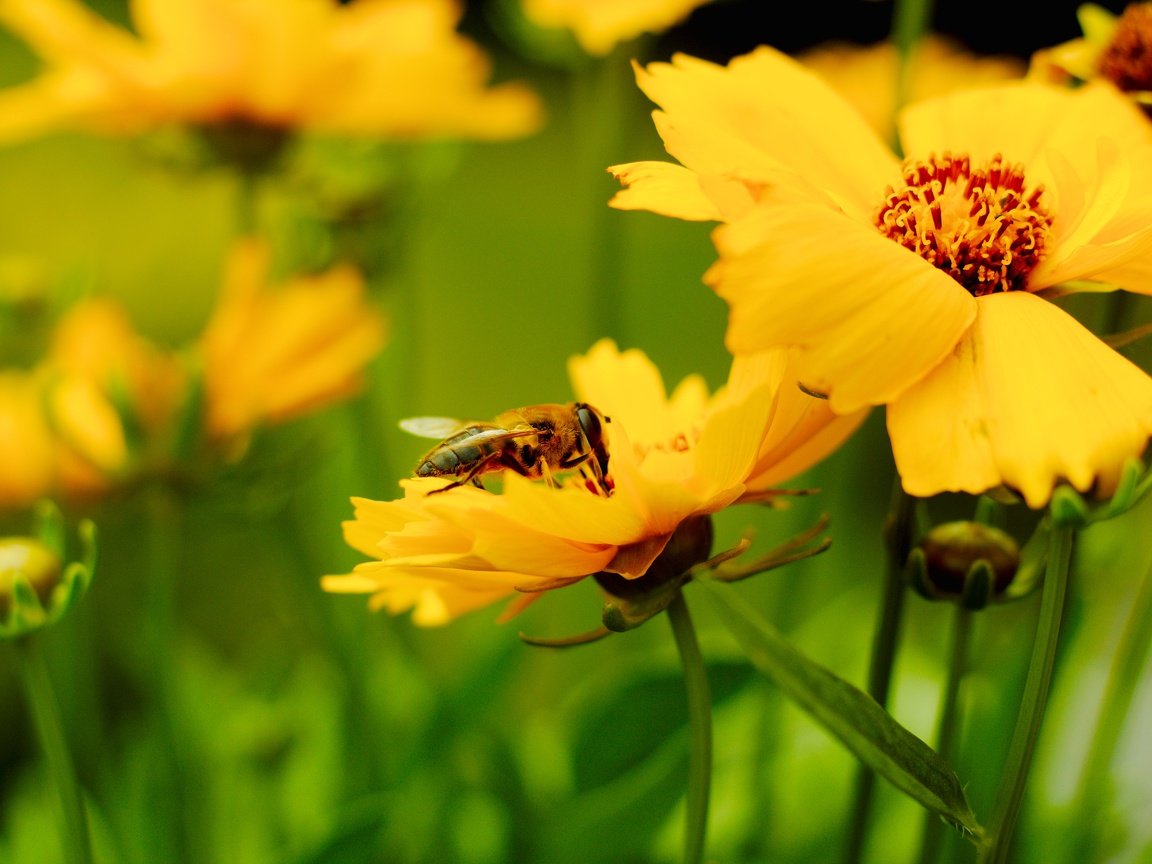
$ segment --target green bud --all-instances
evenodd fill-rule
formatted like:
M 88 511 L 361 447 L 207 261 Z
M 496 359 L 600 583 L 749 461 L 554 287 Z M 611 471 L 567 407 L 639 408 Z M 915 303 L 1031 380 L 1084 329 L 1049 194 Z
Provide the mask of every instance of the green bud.
M 30 588 L 40 604 L 47 604 L 63 572 L 63 565 L 59 556 L 45 544 L 36 539 L 24 537 L 0 538 L 0 621 L 5 620 L 13 608 L 25 599 L 19 595 Z
M 1011 584 L 1016 575 L 1020 559 L 1019 546 L 1011 536 L 997 528 L 976 522 L 958 521 L 936 526 L 924 536 L 909 558 L 909 577 L 914 589 L 929 599 L 954 601 L 972 609 L 978 609 L 1001 597 Z

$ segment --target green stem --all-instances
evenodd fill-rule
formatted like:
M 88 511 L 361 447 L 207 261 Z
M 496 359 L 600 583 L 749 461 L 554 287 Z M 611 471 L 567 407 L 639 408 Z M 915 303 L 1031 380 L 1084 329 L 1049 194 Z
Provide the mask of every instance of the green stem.
M 1073 853 L 1067 860 L 1077 862 L 1095 860 L 1100 834 L 1098 829 L 1103 823 L 1104 812 L 1111 798 L 1110 780 L 1113 758 L 1138 687 L 1143 681 L 1143 672 L 1152 653 L 1152 569 L 1142 582 L 1117 646 L 1102 701 L 1100 714 L 1074 804 L 1070 812 L 1077 814 L 1077 823 L 1080 827 Z
M 667 614 L 680 655 L 684 674 L 691 734 L 691 744 L 684 847 L 684 864 L 700 864 L 704 859 L 709 805 L 712 752 L 711 697 L 704 663 L 688 608 L 682 594 L 678 592 L 667 608 Z
M 954 611 L 951 651 L 947 678 L 942 695 L 936 750 L 946 760 L 951 760 L 959 723 L 959 694 L 961 682 L 966 674 L 971 633 L 972 612 L 959 604 Z M 936 864 L 939 860 L 939 847 L 944 823 L 936 814 L 926 813 L 919 860 L 921 864 Z
M 18 666 L 29 703 L 34 723 L 52 779 L 57 791 L 62 843 L 67 861 L 73 864 L 90 864 L 93 860 L 85 808 L 64 732 L 57 700 L 46 663 L 34 633 L 16 640 L 16 652 L 19 659 Z
M 897 79 L 895 89 L 894 110 L 896 114 L 908 103 L 911 89 L 912 71 L 910 60 L 916 46 L 929 28 L 933 5 L 932 0 L 898 0 L 895 4 L 891 36 L 898 53 Z
M 590 336 L 592 340 L 607 336 L 617 340 L 622 339 L 623 313 L 620 304 L 622 237 L 619 225 L 614 218 L 620 215 L 607 206 L 615 186 L 605 169 L 623 160 L 623 130 L 629 127 L 626 111 L 633 89 L 626 59 L 637 47 L 629 44 L 573 73 L 571 97 L 575 122 L 576 153 L 574 163 L 589 181 L 586 191 L 589 223 L 588 243 Z
M 868 675 L 867 691 L 883 708 L 887 705 L 901 626 L 906 592 L 903 577 L 904 567 L 911 544 L 915 503 L 913 498 L 905 493 L 897 476 L 893 496 L 893 502 L 885 524 L 887 563 L 883 596 L 879 610 L 879 618 L 874 635 Z M 843 864 L 856 864 L 862 859 L 875 782 L 875 773 L 861 765 L 857 772 L 852 813 Z
M 166 854 L 165 860 L 178 864 L 194 859 L 188 848 L 192 838 L 188 825 L 188 786 L 178 727 L 179 711 L 176 688 L 179 676 L 176 654 L 177 635 L 176 594 L 180 572 L 179 566 L 182 510 L 176 493 L 161 481 L 146 488 L 144 495 L 146 542 L 144 633 L 150 695 L 155 700 L 157 756 L 162 766 L 154 773 L 157 784 L 154 817 L 147 822 L 156 852 Z
M 254 236 L 257 232 L 258 221 L 257 214 L 257 205 L 259 194 L 260 174 L 256 171 L 238 167 L 235 172 L 237 186 L 235 191 L 234 214 L 236 236 L 241 237 Z
M 1031 766 L 1033 753 L 1042 722 L 1049 692 L 1068 585 L 1075 528 L 1053 520 L 1038 623 L 1023 696 L 988 832 L 989 841 L 980 857 L 981 864 L 1005 864 L 1009 859 L 1009 852 Z

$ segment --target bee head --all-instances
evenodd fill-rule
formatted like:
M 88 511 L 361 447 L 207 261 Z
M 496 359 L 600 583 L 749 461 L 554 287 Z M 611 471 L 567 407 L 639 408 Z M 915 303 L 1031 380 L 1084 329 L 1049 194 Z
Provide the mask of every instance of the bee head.
M 605 424 L 611 422 L 611 418 L 605 416 L 590 404 L 582 403 L 575 403 L 575 412 L 578 423 L 585 438 L 597 461 L 602 475 L 607 475 L 609 459 L 604 428 Z

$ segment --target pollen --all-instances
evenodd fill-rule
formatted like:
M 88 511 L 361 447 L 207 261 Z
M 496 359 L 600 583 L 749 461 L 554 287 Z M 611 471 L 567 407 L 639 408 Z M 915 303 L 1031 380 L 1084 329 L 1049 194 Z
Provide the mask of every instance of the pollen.
M 984 166 L 974 166 L 968 156 L 946 154 L 923 161 L 908 160 L 903 167 L 904 187 L 889 189 L 874 221 L 881 232 L 944 271 L 975 296 L 1026 289 L 1029 274 L 1045 255 L 1052 219 L 1043 202 L 1043 186 L 1028 187 L 1022 166 L 1007 164 L 998 153 Z
M 1131 3 L 1118 19 L 1112 39 L 1099 57 L 1099 72 L 1124 92 L 1152 91 L 1152 3 Z

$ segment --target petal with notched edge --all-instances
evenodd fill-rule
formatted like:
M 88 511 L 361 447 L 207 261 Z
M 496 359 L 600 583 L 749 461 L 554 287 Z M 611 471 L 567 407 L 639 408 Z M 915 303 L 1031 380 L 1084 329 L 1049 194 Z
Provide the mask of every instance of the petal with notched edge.
M 898 469 L 909 494 L 924 496 L 946 491 L 981 492 L 1002 484 L 1018 491 L 1032 508 L 1047 503 L 1057 482 L 1066 481 L 1083 493 L 1095 484 L 1099 495 L 1113 492 L 1126 459 L 1141 455 L 1152 432 L 1152 378 L 1116 352 L 1055 305 L 1022 291 L 980 298 L 976 323 L 961 345 L 936 370 L 889 407 L 888 425 Z

